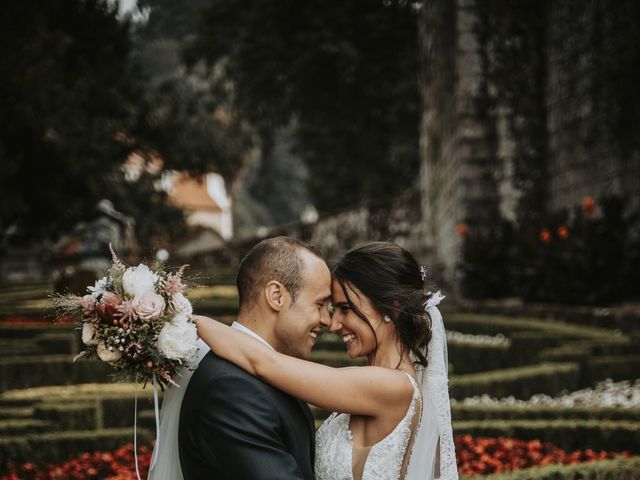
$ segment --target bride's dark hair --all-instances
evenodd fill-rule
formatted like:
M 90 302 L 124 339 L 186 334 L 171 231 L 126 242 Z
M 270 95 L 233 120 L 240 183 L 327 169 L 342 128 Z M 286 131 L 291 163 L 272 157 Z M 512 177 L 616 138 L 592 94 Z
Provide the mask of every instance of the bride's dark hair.
M 425 304 L 432 294 L 425 291 L 423 276 L 419 265 L 409 252 L 395 243 L 370 241 L 357 245 L 346 253 L 332 269 L 333 276 L 339 283 L 352 310 L 369 325 L 375 336 L 375 331 L 367 317 L 353 304 L 346 287 L 350 285 L 354 286 L 369 298 L 374 307 L 384 315 L 388 315 L 394 324 L 403 349 L 402 354 L 408 350 L 416 356 L 416 363 L 426 367 L 427 363 L 427 348 L 431 335 L 431 320 L 425 310 Z

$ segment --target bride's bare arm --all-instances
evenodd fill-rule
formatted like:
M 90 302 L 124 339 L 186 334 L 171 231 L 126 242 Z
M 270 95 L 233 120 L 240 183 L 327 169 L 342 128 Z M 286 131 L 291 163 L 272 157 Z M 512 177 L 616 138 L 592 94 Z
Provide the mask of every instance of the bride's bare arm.
M 290 395 L 327 410 L 362 415 L 378 416 L 392 407 L 408 404 L 414 391 L 402 372 L 380 367 L 359 367 L 333 368 L 276 352 L 251 336 L 204 316 L 195 316 L 199 335 L 212 349 L 217 355 L 237 365 L 242 369 Z

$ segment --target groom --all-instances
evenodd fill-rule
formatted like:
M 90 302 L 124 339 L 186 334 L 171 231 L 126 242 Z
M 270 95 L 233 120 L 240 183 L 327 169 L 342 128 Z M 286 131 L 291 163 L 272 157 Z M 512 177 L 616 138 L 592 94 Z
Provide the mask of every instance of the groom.
M 306 404 L 262 382 L 210 351 L 203 359 L 189 382 L 181 407 L 179 430 L 179 454 L 184 480 L 278 480 L 313 479 L 314 446 L 314 420 Z M 257 338 L 279 352 L 301 358 L 308 358 L 321 326 L 329 327 L 330 319 L 327 307 L 331 292 L 331 276 L 325 262 L 314 247 L 288 237 L 266 239 L 254 246 L 240 263 L 236 281 L 239 294 L 239 313 L 233 327 Z

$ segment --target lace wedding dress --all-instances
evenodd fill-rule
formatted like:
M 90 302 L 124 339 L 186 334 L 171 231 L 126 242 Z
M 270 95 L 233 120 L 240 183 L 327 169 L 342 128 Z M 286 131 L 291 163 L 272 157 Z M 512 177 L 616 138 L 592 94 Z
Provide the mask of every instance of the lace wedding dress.
M 422 400 L 420 390 L 416 382 L 408 373 L 404 372 L 411 382 L 414 391 L 411 402 L 406 414 L 390 434 L 382 440 L 370 447 L 357 448 L 353 445 L 352 436 L 349 427 L 351 415 L 334 413 L 323 423 L 316 433 L 316 458 L 315 471 L 317 480 L 394 480 L 400 478 L 404 466 L 406 469 L 406 452 L 416 427 L 416 416 L 420 414 Z
M 407 373 L 414 389 L 412 400 L 405 416 L 388 436 L 371 447 L 365 448 L 354 447 L 349 427 L 351 415 L 334 413 L 321 425 L 316 434 L 316 461 L 315 466 L 316 480 L 457 480 L 458 476 L 452 430 L 448 384 L 446 335 L 441 315 L 436 306 L 444 297 L 437 291 L 425 306 L 431 321 L 432 336 L 427 351 L 428 367 L 416 369 L 420 385 Z

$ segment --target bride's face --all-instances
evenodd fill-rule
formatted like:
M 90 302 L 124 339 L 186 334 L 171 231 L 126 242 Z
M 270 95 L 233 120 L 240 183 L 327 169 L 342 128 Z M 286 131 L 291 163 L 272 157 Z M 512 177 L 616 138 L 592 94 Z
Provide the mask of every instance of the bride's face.
M 368 298 L 355 287 L 349 284 L 345 285 L 348 296 L 352 303 L 372 324 L 369 324 L 358 315 L 351 306 L 341 285 L 337 280 L 332 279 L 332 303 L 334 309 L 330 329 L 334 333 L 339 334 L 342 338 L 350 358 L 356 358 L 372 354 L 377 349 L 377 339 L 374 330 L 378 327 L 381 320 L 381 315 L 373 306 Z

